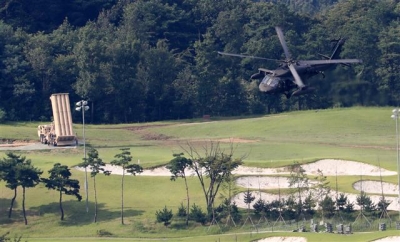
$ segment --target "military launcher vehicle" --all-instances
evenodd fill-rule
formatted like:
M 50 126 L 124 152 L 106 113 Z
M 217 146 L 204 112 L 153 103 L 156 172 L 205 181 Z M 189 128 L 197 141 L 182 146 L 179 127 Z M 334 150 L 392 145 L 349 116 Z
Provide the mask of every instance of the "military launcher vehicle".
M 73 131 L 72 124 L 72 120 L 70 107 L 69 94 L 67 93 L 59 93 L 57 94 L 52 94 L 50 98 L 52 106 L 53 118 L 53 122 L 49 125 L 38 125 L 38 136 L 41 142 L 41 143 L 56 146 L 77 145 L 77 138 Z

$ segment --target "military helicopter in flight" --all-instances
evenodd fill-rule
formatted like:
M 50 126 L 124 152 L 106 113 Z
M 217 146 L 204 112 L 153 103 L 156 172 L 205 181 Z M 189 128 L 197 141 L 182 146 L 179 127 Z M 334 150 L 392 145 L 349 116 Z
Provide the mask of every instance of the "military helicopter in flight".
M 333 41 L 336 42 L 333 53 L 329 56 L 319 54 L 325 59 L 319 60 L 297 60 L 293 59 L 286 43 L 282 29 L 279 27 L 275 27 L 276 31 L 285 55 L 285 60 L 279 60 L 260 57 L 247 55 L 229 53 L 225 52 L 218 52 L 218 54 L 228 56 L 257 59 L 263 60 L 281 62 L 280 66 L 274 70 L 270 70 L 263 68 L 258 68 L 259 72 L 251 76 L 251 79 L 262 79 L 259 85 L 259 90 L 266 93 L 283 93 L 288 99 L 292 96 L 297 96 L 309 93 L 315 90 L 314 88 L 306 85 L 301 81 L 321 73 L 324 77 L 324 71 L 334 67 L 338 64 L 349 66 L 350 63 L 362 63 L 362 60 L 358 59 L 339 59 L 339 55 L 342 47 L 346 40 L 342 38 Z

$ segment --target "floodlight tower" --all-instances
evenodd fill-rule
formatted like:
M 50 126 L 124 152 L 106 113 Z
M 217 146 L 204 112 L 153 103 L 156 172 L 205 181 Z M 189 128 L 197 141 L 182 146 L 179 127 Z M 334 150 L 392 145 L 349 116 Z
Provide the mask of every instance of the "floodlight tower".
M 398 200 L 399 218 L 399 222 L 400 220 L 400 167 L 399 144 L 399 132 L 398 121 L 400 114 L 400 109 L 398 108 L 394 109 L 392 111 L 391 119 L 392 117 L 395 121 L 396 127 L 396 137 L 397 145 L 396 149 L 397 153 L 397 164 L 398 172 L 397 170 L 398 176 Z
M 81 111 L 82 113 L 83 132 L 83 137 L 84 155 L 84 160 L 86 163 L 86 151 L 85 132 L 85 113 L 88 109 L 89 111 L 89 106 L 87 106 L 87 101 L 82 100 L 76 103 L 76 111 Z M 86 212 L 88 212 L 88 181 L 87 172 L 87 168 L 85 165 L 85 185 L 86 203 Z

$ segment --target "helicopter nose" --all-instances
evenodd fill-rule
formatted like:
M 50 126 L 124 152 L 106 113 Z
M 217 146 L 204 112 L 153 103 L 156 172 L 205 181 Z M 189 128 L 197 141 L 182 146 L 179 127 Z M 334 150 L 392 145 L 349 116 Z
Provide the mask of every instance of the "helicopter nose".
M 268 92 L 272 90 L 273 88 L 266 83 L 265 82 L 261 82 L 259 85 L 259 90 L 262 92 Z

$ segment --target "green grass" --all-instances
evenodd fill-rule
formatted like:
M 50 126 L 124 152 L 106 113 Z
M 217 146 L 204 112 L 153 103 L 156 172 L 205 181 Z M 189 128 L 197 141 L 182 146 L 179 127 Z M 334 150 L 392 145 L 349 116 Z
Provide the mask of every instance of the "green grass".
M 350 235 L 346 235 L 323 233 L 294 233 L 270 232 L 251 232 L 232 233 L 212 235 L 200 236 L 193 237 L 193 236 L 181 238 L 165 238 L 151 241 L 155 241 L 199 242 L 210 241 L 228 242 L 237 241 L 255 241 L 259 239 L 270 237 L 281 236 L 305 237 L 308 242 L 318 242 L 322 241 L 329 242 L 335 242 L 339 241 L 344 242 L 364 242 L 371 241 L 390 236 L 399 236 L 399 232 L 392 230 L 390 231 L 383 231 L 375 233 L 355 233 Z M 86 238 L 88 237 L 83 238 L 75 237 L 73 241 L 101 241 L 105 242 L 142 241 L 149 241 L 149 239 L 131 238 Z M 69 241 L 69 238 L 50 239 L 46 238 L 29 238 L 29 241 L 36 242 L 49 242 L 47 241 L 58 242 Z
M 295 161 L 304 163 L 326 158 L 348 159 L 376 165 L 380 163 L 383 168 L 397 171 L 395 144 L 395 123 L 390 117 L 392 108 L 358 108 L 290 112 L 274 115 L 234 119 L 213 118 L 209 123 L 198 120 L 186 120 L 139 124 L 107 125 L 85 125 L 87 146 L 97 148 L 103 161 L 109 163 L 122 147 L 130 147 L 134 161 L 145 167 L 155 167 L 168 163 L 174 153 L 180 153 L 188 142 L 200 151 L 205 142 L 234 138 L 254 142 L 221 143 L 222 147 L 228 149 L 233 144 L 235 157 L 244 157 L 245 165 L 261 167 L 279 167 L 291 164 Z M 0 234 L 10 230 L 14 234 L 21 234 L 30 241 L 85 241 L 98 240 L 97 230 L 105 230 L 113 233 L 117 238 L 104 238 L 100 241 L 125 241 L 134 238 L 163 238 L 167 241 L 236 241 L 248 241 L 268 236 L 279 236 L 284 234 L 278 233 L 247 233 L 248 229 L 234 229 L 223 234 L 208 231 L 206 227 L 192 224 L 186 229 L 177 221 L 173 222 L 169 228 L 155 222 L 155 212 L 166 206 L 175 213 L 180 204 L 186 201 L 183 179 L 173 182 L 167 177 L 127 177 L 125 184 L 125 225 L 120 225 L 120 176 L 106 177 L 100 174 L 97 178 L 99 210 L 98 224 L 92 223 L 94 206 L 92 183 L 89 179 L 89 213 L 85 213 L 85 201 L 78 202 L 67 196 L 64 199 L 66 221 L 59 221 L 58 196 L 56 192 L 47 190 L 42 186 L 27 190 L 28 225 L 24 226 L 21 211 L 21 200 L 22 192 L 18 191 L 17 203 L 11 220 L 6 216 L 12 192 L 0 182 Z M 56 161 L 71 167 L 83 161 L 83 146 L 73 149 L 64 149 L 15 152 L 28 158 L 46 174 Z M 0 125 L 0 140 L 37 140 L 37 127 L 39 122 L 9 123 Z M 338 241 L 366 241 L 389 235 L 399 235 L 398 231 L 391 230 L 386 232 L 358 233 L 347 237 L 334 234 L 289 233 L 290 236 L 304 236 L 310 241 Z M 190 201 L 204 207 L 204 200 L 201 189 L 196 178 L 189 178 Z M 341 192 L 356 192 L 350 185 L 359 180 L 359 176 L 339 176 L 338 187 Z M 73 177 L 84 184 L 84 173 L 73 170 Z M 74 131 L 81 137 L 82 125 L 74 123 Z M 384 181 L 397 183 L 397 176 L 382 177 Z M 335 177 L 327 177 L 331 184 L 335 184 Z M 379 177 L 365 177 L 363 179 L 379 180 Z M 0 151 L 0 158 L 5 156 L 6 151 Z M 81 194 L 85 197 L 82 189 Z

